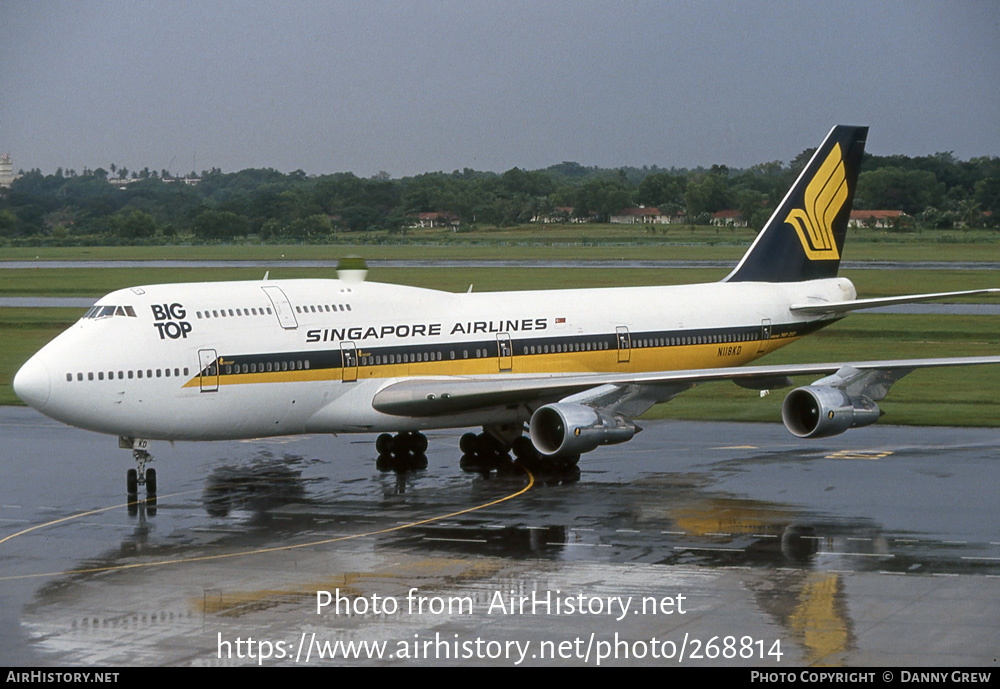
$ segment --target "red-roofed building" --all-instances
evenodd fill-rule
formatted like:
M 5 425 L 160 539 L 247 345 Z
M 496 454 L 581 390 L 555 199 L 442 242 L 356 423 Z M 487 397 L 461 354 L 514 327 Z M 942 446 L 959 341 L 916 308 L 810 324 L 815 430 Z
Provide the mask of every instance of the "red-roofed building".
M 748 223 L 741 215 L 738 210 L 723 210 L 717 212 L 712 215 L 710 223 L 713 225 L 727 227 L 747 227 Z
M 910 216 L 899 210 L 851 210 L 848 227 L 888 228 L 894 228 L 910 221 Z

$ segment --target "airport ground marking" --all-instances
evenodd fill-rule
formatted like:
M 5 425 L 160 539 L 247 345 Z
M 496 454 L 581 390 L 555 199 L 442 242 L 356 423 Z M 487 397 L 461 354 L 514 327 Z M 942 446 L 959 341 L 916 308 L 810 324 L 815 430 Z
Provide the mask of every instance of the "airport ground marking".
M 527 484 L 515 492 L 492 501 L 450 513 L 372 531 L 295 544 L 256 549 L 237 552 L 149 562 L 76 569 L 52 572 L 26 574 L 0 577 L 0 581 L 7 581 L 73 574 L 84 574 L 164 566 L 234 558 L 319 546 L 367 537 L 378 536 L 456 517 L 500 504 L 523 495 L 535 486 L 535 477 L 529 469 L 520 467 L 528 477 Z M 52 526 L 91 515 L 141 503 L 143 501 L 134 501 L 124 504 L 80 513 L 37 525 L 0 539 L 0 545 L 14 538 L 39 529 Z M 167 498 L 198 491 L 187 491 L 163 496 Z
M 33 526 L 12 534 L 0 539 L 0 545 L 33 531 L 80 519 L 87 516 L 90 516 L 127 507 L 136 506 L 146 502 L 143 500 L 130 501 L 130 502 L 78 513 Z M 175 497 L 199 491 L 186 491 L 171 494 L 161 497 L 168 498 Z
M 846 449 L 839 450 L 825 456 L 826 459 L 850 459 L 877 460 L 892 455 L 894 451 L 888 450 L 851 450 Z

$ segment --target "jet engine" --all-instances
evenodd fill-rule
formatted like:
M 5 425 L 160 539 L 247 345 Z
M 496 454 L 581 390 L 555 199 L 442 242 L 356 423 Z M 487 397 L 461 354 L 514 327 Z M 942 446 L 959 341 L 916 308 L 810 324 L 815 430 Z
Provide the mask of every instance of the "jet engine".
M 842 389 L 836 387 L 811 385 L 798 388 L 787 395 L 782 406 L 782 419 L 789 432 L 798 437 L 826 437 L 840 434 L 850 428 L 870 425 L 878 421 L 882 413 L 876 403 L 865 396 L 851 397 Z
M 630 421 L 619 414 L 609 415 L 588 406 L 569 403 L 558 403 L 541 407 L 532 414 L 529 424 L 529 433 L 531 441 L 537 451 L 544 456 L 556 458 L 576 455 L 593 450 L 600 445 L 621 443 L 630 440 L 639 429 Z

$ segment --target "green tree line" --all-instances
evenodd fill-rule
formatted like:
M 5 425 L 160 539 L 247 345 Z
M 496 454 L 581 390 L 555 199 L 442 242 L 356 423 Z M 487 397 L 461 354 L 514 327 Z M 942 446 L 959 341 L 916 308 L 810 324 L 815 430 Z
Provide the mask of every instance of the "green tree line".
M 707 224 L 715 211 L 734 210 L 759 230 L 814 151 L 809 148 L 786 165 L 776 160 L 737 170 L 722 165 L 693 169 L 648 167 L 598 168 L 567 162 L 534 171 L 513 168 L 502 173 L 463 170 L 430 173 L 394 179 L 384 172 L 367 179 L 348 173 L 311 176 L 300 170 L 284 173 L 271 169 L 249 169 L 227 174 L 216 168 L 200 173 L 194 186 L 164 170 L 131 172 L 115 165 L 77 173 L 60 169 L 47 175 L 36 169 L 21 173 L 8 190 L 0 190 L 0 238 L 10 243 L 38 241 L 108 243 L 227 241 L 251 235 L 266 241 L 325 241 L 341 233 L 368 231 L 406 232 L 420 213 L 439 212 L 460 227 L 500 227 L 527 223 L 538 217 L 606 221 L 622 209 L 635 206 L 657 207 L 662 214 L 684 215 L 688 224 Z M 949 152 L 925 156 L 866 156 L 856 191 L 855 209 L 903 210 L 909 216 L 908 227 L 1000 227 L 1000 158 L 984 157 L 961 161 Z

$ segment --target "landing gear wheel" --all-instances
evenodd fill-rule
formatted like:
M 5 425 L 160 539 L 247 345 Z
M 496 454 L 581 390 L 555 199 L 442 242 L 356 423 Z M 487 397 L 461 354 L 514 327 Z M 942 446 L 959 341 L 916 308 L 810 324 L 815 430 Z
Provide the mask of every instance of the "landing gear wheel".
M 126 476 L 126 480 L 127 492 L 129 496 L 133 496 L 137 494 L 138 486 L 138 475 L 136 469 L 128 469 Z
M 460 441 L 460 448 L 464 455 L 471 455 L 475 453 L 477 446 L 477 435 L 470 432 L 462 435 Z
M 375 443 L 376 450 L 380 456 L 390 453 L 393 441 L 393 437 L 387 433 L 383 433 L 378 436 Z
M 428 442 L 427 438 L 424 434 L 417 432 L 413 432 L 413 444 L 412 446 L 416 454 L 420 455 L 425 453 L 428 447 Z
M 580 460 L 580 454 L 572 455 L 559 458 L 556 462 L 557 466 L 568 468 L 577 466 Z
M 513 452 L 516 458 L 528 460 L 531 459 L 537 459 L 538 455 L 536 450 L 530 440 L 527 436 L 521 436 L 514 441 L 512 445 Z
M 153 467 L 146 471 L 145 484 L 147 496 L 152 496 L 156 494 L 157 490 L 157 482 L 156 471 Z

